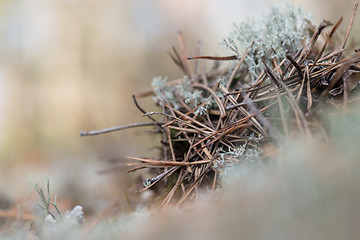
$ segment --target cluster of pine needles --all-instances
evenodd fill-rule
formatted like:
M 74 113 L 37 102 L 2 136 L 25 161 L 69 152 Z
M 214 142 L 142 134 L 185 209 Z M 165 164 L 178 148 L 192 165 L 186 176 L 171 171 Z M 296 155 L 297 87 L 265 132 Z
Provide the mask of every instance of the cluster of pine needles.
M 174 48 L 171 57 L 191 82 L 190 88 L 201 90 L 203 95 L 215 103 L 202 114 L 198 114 L 197 109 L 204 106 L 205 102 L 195 106 L 177 95 L 179 106 L 174 106 L 167 100 L 164 91 L 158 103 L 163 111 L 157 112 L 147 112 L 138 103 L 137 99 L 153 95 L 155 88 L 147 89 L 134 95 L 133 99 L 138 109 L 151 121 L 81 133 L 82 136 L 93 135 L 140 126 L 153 126 L 155 133 L 162 134 L 162 143 L 163 153 L 161 159 L 130 157 L 134 162 L 128 164 L 131 168 L 129 172 L 145 168 L 155 169 L 154 173 L 155 177 L 145 181 L 143 191 L 151 188 L 160 181 L 165 180 L 169 188 L 162 202 L 163 207 L 175 199 L 178 206 L 198 191 L 201 186 L 205 186 L 213 190 L 217 188 L 220 174 L 224 171 L 219 164 L 219 156 L 234 163 L 253 164 L 252 160 L 245 162 L 240 158 L 235 159 L 231 154 L 226 152 L 243 147 L 243 152 L 252 151 L 258 153 L 259 162 L 264 164 L 271 155 L 265 150 L 268 145 L 276 148 L 280 140 L 297 134 L 309 137 L 320 132 L 323 139 L 327 139 L 326 129 L 323 125 L 319 116 L 324 107 L 343 108 L 358 100 L 356 90 L 360 77 L 360 52 L 359 48 L 346 49 L 346 44 L 354 21 L 357 5 L 356 3 L 345 35 L 337 44 L 333 38 L 343 19 L 333 24 L 322 23 L 313 29 L 313 33 L 297 52 L 289 52 L 280 63 L 273 59 L 271 65 L 263 59 L 264 70 L 255 81 L 249 81 L 249 69 L 244 64 L 247 52 L 240 57 L 236 56 L 221 57 L 203 56 L 189 57 L 181 33 L 178 34 L 180 52 Z M 214 61 L 214 67 L 206 71 L 204 65 L 205 59 Z M 166 82 L 166 86 L 172 87 L 180 83 L 181 78 Z M 224 61 L 234 63 L 222 68 L 220 63 Z M 225 85 L 217 80 L 224 76 L 227 80 Z M 345 50 L 351 53 L 345 56 Z M 201 52 L 200 44 L 197 51 Z M 156 119 L 155 114 L 162 118 Z M 325 29 L 330 29 L 325 34 Z

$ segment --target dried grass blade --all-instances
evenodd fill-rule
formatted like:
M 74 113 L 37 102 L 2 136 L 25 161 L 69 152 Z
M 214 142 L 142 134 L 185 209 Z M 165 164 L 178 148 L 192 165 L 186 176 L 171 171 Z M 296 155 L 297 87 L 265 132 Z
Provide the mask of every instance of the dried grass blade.
M 250 48 L 250 46 L 243 55 L 242 58 L 241 58 L 232 72 L 230 77 L 226 86 L 226 89 L 229 89 L 232 82 L 237 72 L 244 61 L 249 52 Z M 252 42 L 251 47 L 253 44 Z
M 215 172 L 212 186 L 211 190 L 212 188 L 212 191 L 214 191 L 216 186 L 217 179 L 218 171 L 214 170 L 214 172 Z
M 172 48 L 175 55 L 174 57 L 169 51 L 168 53 L 171 58 L 178 67 L 186 74 L 186 70 L 183 64 L 179 55 L 176 50 L 177 49 L 173 46 Z
M 201 61 L 194 61 L 193 65 L 195 70 L 194 77 L 194 82 L 197 83 L 199 82 L 200 69 L 200 65 L 203 60 L 199 60 Z M 201 43 L 202 42 L 198 41 L 196 47 L 196 51 L 195 51 L 197 56 L 199 56 L 201 51 Z M 190 58 L 186 59 L 189 60 L 189 59 Z
M 292 93 L 283 81 L 279 81 L 271 72 L 264 60 L 263 62 L 265 66 L 265 70 L 269 77 L 275 84 L 277 83 L 284 89 L 288 96 L 289 101 L 294 111 L 296 117 L 298 113 L 298 115 L 299 117 L 304 126 L 306 135 L 310 137 L 311 136 L 310 131 L 309 131 L 307 122 L 303 113 L 299 107 Z
M 184 39 L 181 31 L 179 31 L 178 34 L 178 40 L 180 45 L 181 53 L 180 59 L 181 59 L 183 65 L 187 76 L 191 79 L 193 79 L 194 76 L 189 64 L 188 58 L 188 54 L 186 49 Z
M 287 98 L 294 113 L 296 122 L 299 130 L 305 135 L 306 133 L 304 130 L 303 126 L 302 126 L 301 122 L 302 118 L 301 120 L 300 115 L 301 114 L 298 110 L 296 103 L 297 102 L 292 101 L 289 96 Z M 307 133 L 308 135 L 310 134 L 308 133 Z
M 329 53 L 322 58 L 318 60 L 318 64 L 319 63 L 323 62 L 331 58 L 344 52 L 346 50 L 343 48 L 341 49 L 335 50 Z M 328 64 L 332 64 L 330 63 L 325 63 Z
M 310 53 L 322 31 L 326 26 L 324 23 L 321 23 L 318 27 L 316 31 L 311 38 L 307 44 L 303 49 L 299 57 L 298 63 L 301 64 L 307 57 L 309 53 Z M 290 71 L 289 76 L 291 76 L 294 70 L 294 68 Z
M 169 128 L 166 128 L 165 130 L 166 132 L 168 141 L 171 154 L 172 158 L 172 159 L 175 163 L 176 159 L 175 154 L 173 146 L 172 141 L 170 134 L 170 132 Z
M 129 159 L 144 162 L 149 164 L 153 166 L 188 166 L 206 164 L 212 161 L 210 160 L 203 160 L 192 162 L 174 162 L 170 161 L 152 160 L 144 158 L 132 157 L 126 157 Z
M 200 65 L 201 77 L 203 81 L 203 85 L 204 84 L 208 86 L 209 85 L 208 80 L 206 74 L 205 66 L 205 62 L 202 60 L 200 60 Z M 199 46 L 200 54 L 202 54 L 202 45 L 200 41 L 199 42 Z
M 182 177 L 183 179 L 184 169 L 181 169 L 181 170 L 178 177 L 176 182 L 172 189 L 170 191 L 165 198 L 161 204 L 160 207 L 166 207 L 168 205 L 176 191 L 179 187 L 181 185 Z
M 247 104 L 249 111 L 255 114 L 256 118 L 262 125 L 266 129 L 270 128 L 270 131 L 272 131 L 272 127 L 268 121 L 263 116 L 258 109 L 254 104 L 252 100 L 245 91 L 242 85 L 241 87 L 242 91 L 241 94 Z
M 332 36 L 341 23 L 343 19 L 343 17 L 342 16 L 334 26 L 331 31 L 322 47 L 315 59 L 312 66 L 309 71 L 312 72 L 312 71 L 318 60 L 319 60 L 323 53 L 326 47 Z
M 173 126 L 168 126 L 168 128 L 180 131 L 192 133 L 198 134 L 201 133 L 199 130 L 190 129 L 181 127 Z
M 348 102 L 348 82 L 349 78 L 348 74 L 344 74 L 343 79 L 343 104 L 345 109 L 347 108 Z
M 354 5 L 352 14 L 348 27 L 344 40 L 342 45 L 342 49 L 344 49 L 349 36 L 352 28 L 356 13 L 358 6 L 358 2 L 355 2 Z M 336 58 L 335 61 L 336 62 L 340 60 L 342 53 L 341 51 Z
M 307 98 L 308 100 L 307 105 L 307 111 L 309 112 L 312 106 L 312 100 L 311 85 L 310 79 L 308 66 L 307 66 L 305 71 L 307 75 L 306 74 L 307 78 Z
M 286 122 L 285 115 L 284 106 L 278 90 L 276 87 L 274 88 L 276 95 L 276 97 L 278 102 L 280 114 L 281 119 L 282 123 L 285 136 L 288 136 L 289 134 L 287 120 Z
M 300 86 L 300 89 L 299 90 L 296 98 L 296 102 L 299 103 L 301 95 L 302 95 L 303 89 L 305 82 L 306 76 L 306 72 L 304 72 Z

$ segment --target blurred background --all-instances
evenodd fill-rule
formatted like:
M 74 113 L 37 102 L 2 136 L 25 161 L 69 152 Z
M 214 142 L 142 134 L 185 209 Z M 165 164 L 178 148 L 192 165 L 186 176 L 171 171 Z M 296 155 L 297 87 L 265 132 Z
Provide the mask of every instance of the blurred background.
M 100 209 L 113 201 L 126 199 L 129 192 L 135 193 L 136 189 L 129 190 L 136 175 L 126 175 L 124 170 L 99 175 L 98 171 L 109 167 L 108 159 L 129 156 L 158 156 L 158 150 L 152 148 L 159 142 L 138 129 L 128 130 L 90 137 L 79 137 L 80 132 L 142 121 L 146 121 L 133 103 L 131 95 L 149 87 L 153 76 L 181 77 L 182 73 L 173 63 L 167 53 L 173 46 L 177 46 L 177 31 L 182 31 L 190 55 L 194 55 L 198 39 L 202 42 L 203 53 L 209 55 L 228 55 L 219 47 L 219 43 L 227 34 L 231 23 L 240 21 L 250 16 L 257 16 L 274 3 L 291 3 L 304 8 L 313 15 L 313 25 L 318 25 L 323 18 L 335 22 L 343 15 L 342 32 L 347 27 L 354 2 L 350 0 L 301 0 L 276 1 L 254 0 L 196 0 L 32 0 L 0 0 L 0 197 L 12 201 L 20 201 L 31 196 L 36 199 L 31 183 L 49 177 L 52 191 L 58 195 L 58 201 L 67 200 L 70 208 L 75 204 L 81 204 L 94 209 Z M 151 98 L 138 100 L 147 111 L 155 110 Z M 357 16 L 352 35 L 359 34 L 359 16 Z

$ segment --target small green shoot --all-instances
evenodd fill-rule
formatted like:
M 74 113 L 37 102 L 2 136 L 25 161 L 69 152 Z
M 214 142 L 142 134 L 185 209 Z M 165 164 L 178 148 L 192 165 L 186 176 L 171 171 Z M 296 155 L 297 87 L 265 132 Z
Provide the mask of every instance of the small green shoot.
M 50 211 L 50 205 L 52 205 L 55 209 L 58 214 L 61 221 L 62 221 L 62 216 L 56 204 L 56 200 L 57 196 L 55 194 L 54 201 L 53 203 L 50 199 L 50 189 L 49 178 L 47 178 L 47 184 L 46 182 L 47 188 L 47 192 L 46 197 L 42 188 L 40 187 L 38 183 L 33 183 L 34 187 L 36 191 L 40 197 L 42 204 L 41 206 L 40 204 L 40 208 L 44 209 L 45 211 L 46 216 L 50 215 L 55 219 L 56 219 L 55 215 Z

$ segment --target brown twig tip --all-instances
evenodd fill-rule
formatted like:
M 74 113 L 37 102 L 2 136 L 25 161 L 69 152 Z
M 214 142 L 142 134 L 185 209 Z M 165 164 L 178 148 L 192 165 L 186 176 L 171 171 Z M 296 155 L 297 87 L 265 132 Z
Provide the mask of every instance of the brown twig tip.
M 328 26 L 326 24 L 322 22 L 321 24 L 320 22 L 320 26 L 319 24 L 318 29 L 319 33 L 325 28 Z
M 299 79 L 302 80 L 303 76 L 301 67 L 300 66 L 293 58 L 290 54 L 286 54 L 286 58 L 293 64 L 296 69 L 298 73 Z

